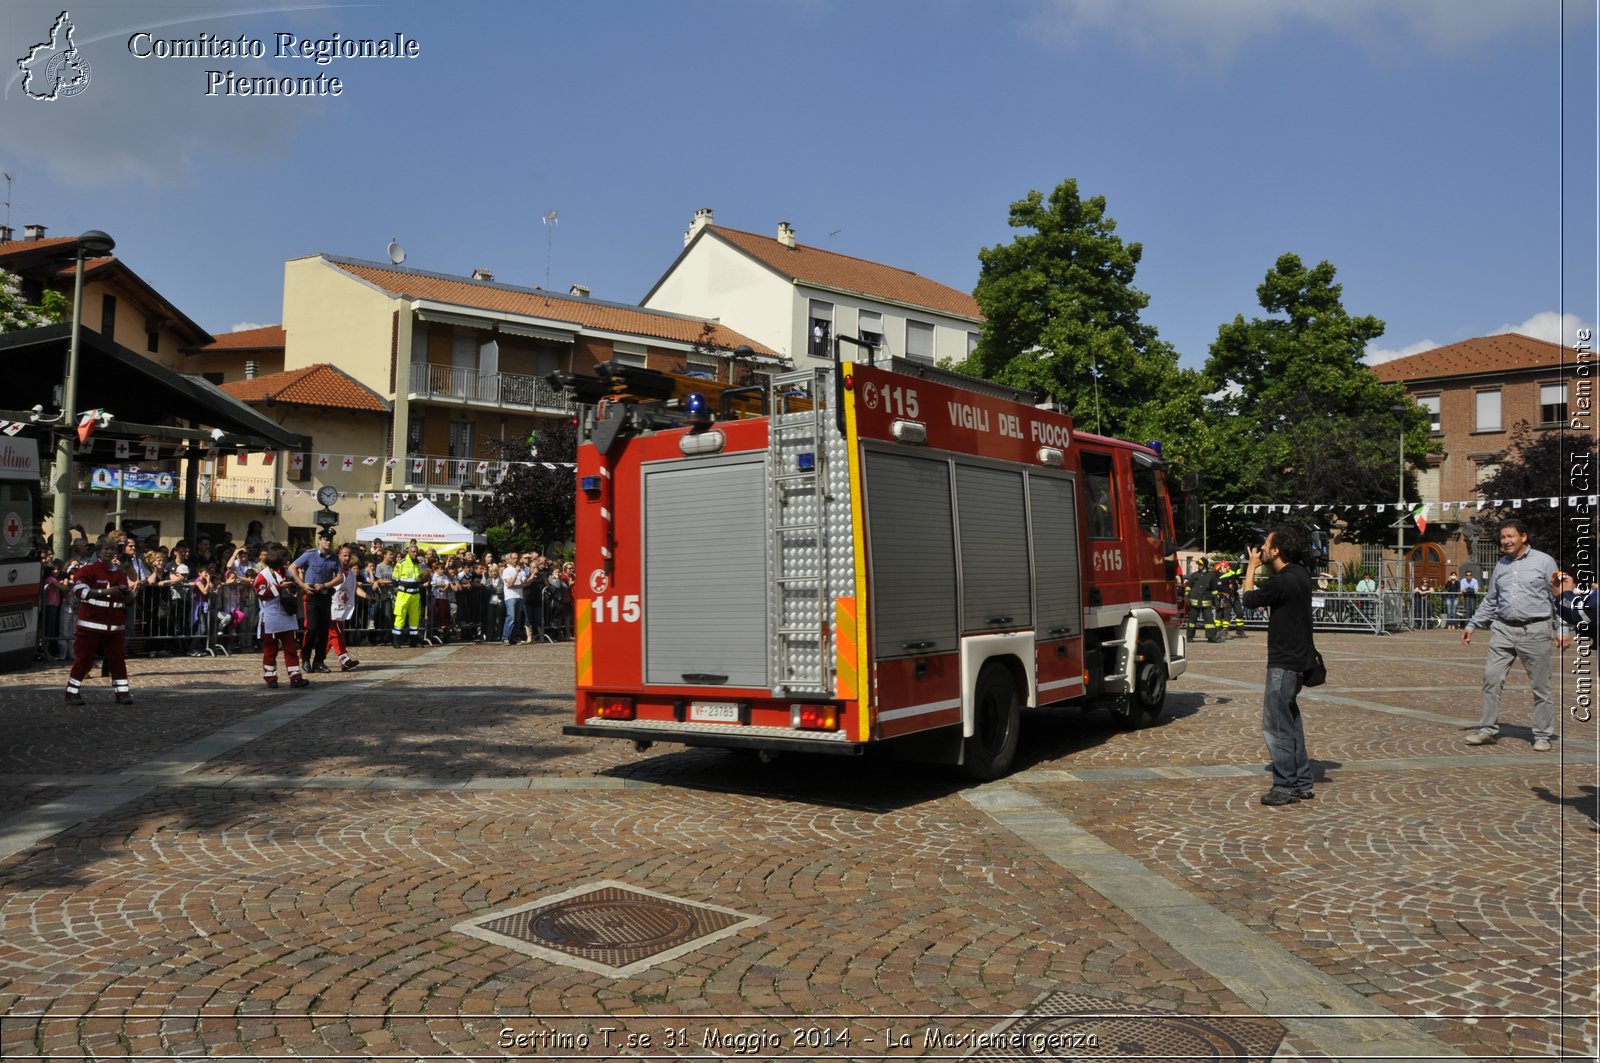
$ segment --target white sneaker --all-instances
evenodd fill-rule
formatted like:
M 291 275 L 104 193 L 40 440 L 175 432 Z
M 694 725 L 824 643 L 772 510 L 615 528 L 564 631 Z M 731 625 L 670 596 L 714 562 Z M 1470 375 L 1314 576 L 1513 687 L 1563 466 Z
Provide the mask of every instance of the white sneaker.
M 1488 732 L 1480 731 L 1468 736 L 1464 741 L 1466 744 L 1475 746 L 1495 744 L 1497 740 L 1497 735 Z
M 1536 738 L 1532 745 L 1532 749 L 1537 752 L 1549 752 L 1552 748 L 1552 744 L 1548 739 L 1542 738 Z

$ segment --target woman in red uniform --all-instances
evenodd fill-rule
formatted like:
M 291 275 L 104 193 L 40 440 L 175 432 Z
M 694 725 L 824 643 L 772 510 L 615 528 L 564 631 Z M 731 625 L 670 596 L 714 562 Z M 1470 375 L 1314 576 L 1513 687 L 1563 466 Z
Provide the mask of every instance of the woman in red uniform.
M 289 551 L 281 543 L 271 542 L 262 549 L 262 567 L 254 582 L 255 592 L 260 602 L 258 633 L 263 646 L 263 678 L 269 689 L 278 687 L 277 666 L 278 650 L 282 649 L 291 687 L 305 687 L 311 685 L 301 672 L 299 650 L 297 617 L 299 602 L 294 581 L 284 572 L 289 560 Z
M 99 546 L 98 559 L 79 567 L 73 577 L 72 591 L 79 604 L 72 664 L 64 698 L 69 705 L 85 705 L 79 686 L 99 653 L 112 679 L 116 704 L 132 704 L 125 657 L 127 608 L 132 596 L 128 577 L 120 563 L 123 535 L 115 532 L 106 537 Z

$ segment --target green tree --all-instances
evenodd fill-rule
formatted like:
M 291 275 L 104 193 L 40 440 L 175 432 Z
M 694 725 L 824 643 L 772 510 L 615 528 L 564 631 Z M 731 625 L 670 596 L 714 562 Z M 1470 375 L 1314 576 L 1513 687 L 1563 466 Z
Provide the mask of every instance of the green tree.
M 57 291 L 46 291 L 39 305 L 31 305 L 25 302 L 18 277 L 8 271 L 0 270 L 0 333 L 16 331 L 56 323 L 64 319 L 68 304 L 66 298 Z
M 980 276 L 973 294 L 985 315 L 977 346 L 960 370 L 1052 398 L 1073 416 L 1080 429 L 1133 438 L 1161 436 L 1176 412 L 1194 408 L 1200 395 L 1198 375 L 1179 370 L 1176 353 L 1140 316 L 1150 297 L 1132 285 L 1143 245 L 1123 242 L 1106 210 L 1105 196 L 1081 197 L 1075 179 L 1066 179 L 1046 197 L 1036 190 L 1010 206 L 1009 225 L 1025 232 L 1010 243 L 982 249 Z
M 1593 580 L 1593 550 L 1584 548 L 1582 538 L 1586 527 L 1592 539 L 1593 507 L 1587 506 L 1587 496 L 1594 491 L 1596 446 L 1591 434 L 1565 430 L 1535 430 L 1525 419 L 1513 427 L 1508 455 L 1478 486 L 1478 495 L 1492 504 L 1476 515 L 1477 532 L 1494 536 L 1498 521 L 1515 516 L 1527 525 L 1532 545 L 1555 557 L 1564 571 L 1588 570 Z M 1566 505 L 1571 496 L 1578 496 L 1581 509 Z M 1559 504 L 1552 508 L 1546 499 L 1559 498 Z
M 1257 289 L 1260 306 L 1272 316 L 1247 320 L 1241 315 L 1221 326 L 1204 371 L 1211 400 L 1212 447 L 1205 463 L 1205 492 L 1212 503 L 1291 503 L 1326 506 L 1330 523 L 1342 525 L 1342 537 L 1362 543 L 1392 540 L 1394 512 L 1358 508 L 1364 504 L 1393 500 L 1400 491 L 1400 440 L 1409 464 L 1439 447 L 1431 438 L 1428 415 L 1408 397 L 1402 385 L 1382 382 L 1362 360 L 1368 342 L 1383 334 L 1385 324 L 1373 316 L 1353 316 L 1345 309 L 1334 266 L 1325 261 L 1307 268 L 1295 254 L 1283 254 Z M 1219 540 L 1225 544 L 1248 535 L 1243 525 L 1261 520 L 1214 511 Z M 1406 471 L 1405 499 L 1417 499 L 1413 475 Z
M 499 460 L 513 463 L 484 506 L 484 515 L 491 528 L 490 544 L 496 551 L 534 549 L 544 550 L 551 544 L 570 540 L 574 532 L 576 427 L 570 418 L 564 418 L 538 430 L 526 440 L 487 440 Z

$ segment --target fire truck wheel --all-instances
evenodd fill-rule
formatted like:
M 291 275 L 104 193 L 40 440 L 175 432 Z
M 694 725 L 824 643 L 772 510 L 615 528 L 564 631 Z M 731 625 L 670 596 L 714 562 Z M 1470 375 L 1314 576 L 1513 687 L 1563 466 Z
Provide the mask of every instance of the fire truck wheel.
M 981 670 L 974 693 L 974 734 L 964 740 L 962 772 L 970 778 L 989 780 L 1001 777 L 1009 771 L 1017 748 L 1020 725 L 1020 706 L 1010 671 L 1003 665 L 991 663 Z
M 1153 639 L 1142 639 L 1138 645 L 1139 660 L 1135 677 L 1135 694 L 1131 704 L 1128 719 L 1132 726 L 1147 726 L 1155 723 L 1162 712 L 1167 691 L 1167 667 L 1160 643 Z

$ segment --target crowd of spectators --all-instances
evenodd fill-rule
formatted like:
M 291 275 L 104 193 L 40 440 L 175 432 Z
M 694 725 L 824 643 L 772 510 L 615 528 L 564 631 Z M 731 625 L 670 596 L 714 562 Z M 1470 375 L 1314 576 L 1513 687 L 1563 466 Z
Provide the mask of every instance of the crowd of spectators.
M 242 544 L 227 536 L 218 544 L 205 535 L 166 546 L 153 537 L 142 543 L 130 532 L 121 561 L 136 592 L 128 620 L 134 652 L 205 655 L 218 645 L 229 652 L 256 649 L 254 583 L 265 544 L 260 522 L 252 521 Z M 574 563 L 532 552 L 499 558 L 491 551 L 446 553 L 427 548 L 418 554 L 428 569 L 427 631 L 436 640 L 494 641 L 506 644 L 562 641 L 571 637 Z M 98 543 L 73 526 L 66 558 L 56 558 L 47 545 L 42 553 L 40 652 L 48 660 L 64 660 L 70 652 L 72 619 L 66 591 L 77 569 L 96 560 Z M 388 641 L 393 615 L 394 567 L 403 544 L 351 544 L 361 590 L 355 617 L 346 624 L 346 636 L 367 643 Z

